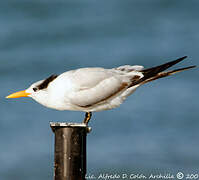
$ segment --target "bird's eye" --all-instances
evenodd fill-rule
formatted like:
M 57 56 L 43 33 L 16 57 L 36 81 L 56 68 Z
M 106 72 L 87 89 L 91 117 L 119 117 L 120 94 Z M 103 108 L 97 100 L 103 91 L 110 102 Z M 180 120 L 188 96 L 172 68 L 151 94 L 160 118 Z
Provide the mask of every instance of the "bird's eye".
M 33 88 L 33 90 L 35 93 L 38 89 L 39 88 Z

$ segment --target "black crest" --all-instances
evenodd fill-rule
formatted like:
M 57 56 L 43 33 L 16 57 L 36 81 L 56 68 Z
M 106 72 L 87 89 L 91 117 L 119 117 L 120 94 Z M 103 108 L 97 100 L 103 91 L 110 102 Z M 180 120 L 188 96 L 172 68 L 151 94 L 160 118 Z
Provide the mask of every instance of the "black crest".
M 36 87 L 39 89 L 39 90 L 47 88 L 50 82 L 51 82 L 59 76 L 54 74 L 52 75 L 46 79 L 40 84 Z

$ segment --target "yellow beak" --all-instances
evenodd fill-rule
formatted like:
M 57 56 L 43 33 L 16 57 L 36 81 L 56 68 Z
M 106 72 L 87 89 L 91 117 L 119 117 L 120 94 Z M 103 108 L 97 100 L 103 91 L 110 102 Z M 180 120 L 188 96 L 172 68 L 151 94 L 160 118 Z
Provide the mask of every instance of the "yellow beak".
M 25 91 L 20 91 L 9 95 L 5 98 L 13 98 L 26 97 L 31 94 L 29 93 L 28 93 L 24 90 Z

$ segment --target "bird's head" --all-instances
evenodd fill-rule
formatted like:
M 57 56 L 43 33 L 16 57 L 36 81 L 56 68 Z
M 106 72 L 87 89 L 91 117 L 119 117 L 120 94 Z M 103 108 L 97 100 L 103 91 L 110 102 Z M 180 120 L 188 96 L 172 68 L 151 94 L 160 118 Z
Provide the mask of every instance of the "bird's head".
M 6 98 L 14 98 L 27 97 L 31 97 L 36 100 L 39 101 L 39 99 L 47 98 L 46 97 L 49 83 L 53 81 L 57 76 L 58 75 L 53 75 L 47 78 L 48 79 L 38 81 L 34 83 L 28 88 L 27 89 L 22 91 L 16 92 L 7 96 Z
M 39 89 L 38 85 L 42 83 L 44 80 L 40 80 L 42 81 L 39 81 L 35 83 L 34 83 L 28 88 L 22 91 L 19 91 L 14 93 L 7 96 L 6 98 L 13 98 L 28 97 L 33 97 L 33 98 L 39 95 L 43 90 L 44 89 Z

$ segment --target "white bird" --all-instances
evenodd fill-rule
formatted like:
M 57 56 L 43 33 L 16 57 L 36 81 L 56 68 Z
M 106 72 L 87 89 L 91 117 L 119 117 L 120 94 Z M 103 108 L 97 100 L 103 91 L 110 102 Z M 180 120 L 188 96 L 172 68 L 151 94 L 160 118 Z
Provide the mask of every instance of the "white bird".
M 14 93 L 5 98 L 32 97 L 36 101 L 44 106 L 58 110 L 68 110 L 81 111 L 86 112 L 84 123 L 88 124 L 92 114 L 91 113 L 95 111 L 99 111 L 111 109 L 117 107 L 131 94 L 140 86 L 148 82 L 164 77 L 171 75 L 175 73 L 195 67 L 196 66 L 191 66 L 166 72 L 163 71 L 186 58 L 186 56 L 162 65 L 146 69 L 142 66 L 135 65 L 135 66 L 126 65 L 111 69 L 98 68 L 82 68 L 65 72 L 59 75 L 52 75 L 46 79 L 33 83 L 30 87 L 25 90 Z

